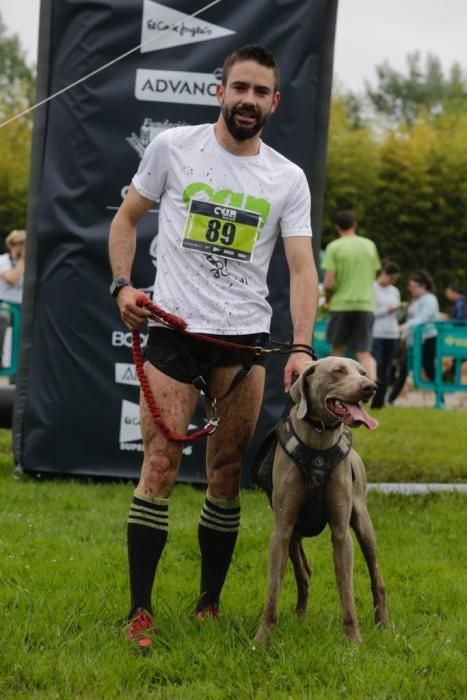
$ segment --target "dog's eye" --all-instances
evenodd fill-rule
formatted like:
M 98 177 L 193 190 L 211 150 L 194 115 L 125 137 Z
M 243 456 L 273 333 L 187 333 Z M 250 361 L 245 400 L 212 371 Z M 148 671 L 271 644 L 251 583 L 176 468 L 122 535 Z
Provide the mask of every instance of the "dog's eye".
M 334 367 L 332 370 L 333 373 L 337 375 L 341 374 L 342 375 L 347 373 L 347 370 L 345 366 L 344 365 L 341 365 Z

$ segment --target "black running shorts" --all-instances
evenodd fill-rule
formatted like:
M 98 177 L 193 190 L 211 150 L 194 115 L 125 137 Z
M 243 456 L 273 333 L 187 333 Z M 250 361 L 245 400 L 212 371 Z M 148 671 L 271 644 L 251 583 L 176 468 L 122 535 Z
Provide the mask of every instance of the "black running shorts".
M 374 318 L 374 313 L 365 311 L 337 311 L 329 313 L 326 334 L 326 340 L 334 347 L 344 347 L 349 351 L 354 353 L 361 352 L 371 352 L 372 344 L 372 330 Z
M 161 327 L 150 327 L 149 332 L 148 342 L 144 352 L 144 359 L 165 374 L 183 383 L 191 384 L 198 376 L 206 377 L 210 369 L 217 367 L 226 367 L 236 365 L 256 365 L 265 366 L 266 355 L 257 355 L 248 351 L 241 351 L 223 348 L 170 329 Z M 232 336 L 226 334 L 211 337 L 244 345 L 259 346 L 264 346 L 269 338 L 269 334 L 265 333 Z

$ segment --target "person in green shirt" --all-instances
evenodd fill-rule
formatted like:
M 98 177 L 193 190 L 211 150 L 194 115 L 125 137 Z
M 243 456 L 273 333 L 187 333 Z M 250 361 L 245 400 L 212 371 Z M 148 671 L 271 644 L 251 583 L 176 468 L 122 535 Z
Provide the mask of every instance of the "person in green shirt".
M 329 301 L 329 314 L 326 335 L 327 342 L 332 346 L 332 355 L 343 356 L 347 353 L 353 354 L 365 369 L 370 379 L 376 380 L 376 364 L 371 352 L 375 302 L 374 283 L 377 271 L 382 267 L 375 244 L 370 240 L 357 234 L 357 223 L 351 211 L 340 211 L 335 218 L 335 225 L 339 238 L 329 244 L 326 249 L 321 265 L 325 272 L 323 285 Z

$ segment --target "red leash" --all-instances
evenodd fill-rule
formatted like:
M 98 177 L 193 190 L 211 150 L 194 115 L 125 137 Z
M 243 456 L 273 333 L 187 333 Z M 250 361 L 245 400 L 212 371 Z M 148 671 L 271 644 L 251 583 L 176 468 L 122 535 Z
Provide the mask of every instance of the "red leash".
M 144 371 L 140 340 L 140 334 L 138 330 L 132 331 L 132 345 L 133 355 L 136 371 L 143 395 L 155 422 L 159 427 L 164 435 L 169 441 L 185 443 L 195 441 L 213 433 L 217 427 L 218 423 L 218 418 L 214 417 L 207 423 L 205 427 L 189 435 L 178 435 L 174 433 L 164 421 L 159 408 L 156 403 L 152 393 L 150 385 Z M 137 302 L 138 305 L 149 309 L 155 317 L 169 327 L 183 330 L 187 325 L 184 320 L 165 311 L 150 302 L 143 294 Z

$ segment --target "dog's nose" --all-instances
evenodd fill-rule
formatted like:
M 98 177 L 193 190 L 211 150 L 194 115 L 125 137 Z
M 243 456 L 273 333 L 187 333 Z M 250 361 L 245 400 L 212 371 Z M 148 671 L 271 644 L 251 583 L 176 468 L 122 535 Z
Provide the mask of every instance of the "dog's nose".
M 361 390 L 365 397 L 366 398 L 371 398 L 371 397 L 375 392 L 377 388 L 377 387 L 376 383 L 371 380 L 367 379 L 363 379 L 361 383 Z

